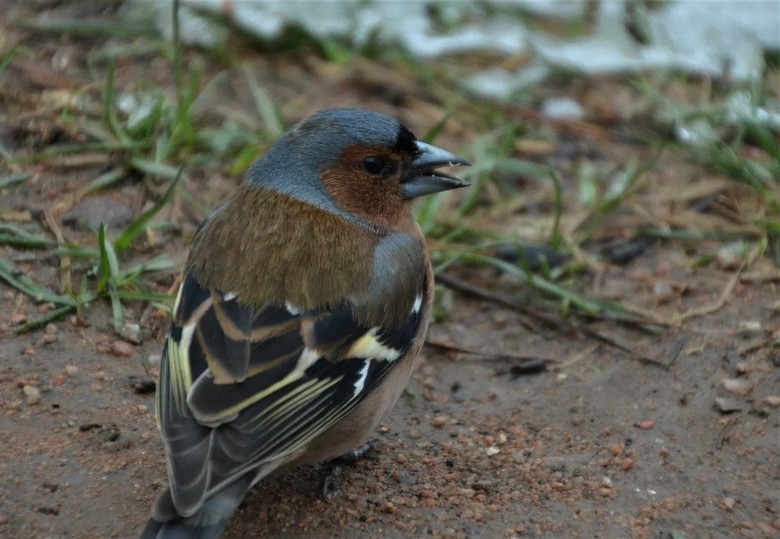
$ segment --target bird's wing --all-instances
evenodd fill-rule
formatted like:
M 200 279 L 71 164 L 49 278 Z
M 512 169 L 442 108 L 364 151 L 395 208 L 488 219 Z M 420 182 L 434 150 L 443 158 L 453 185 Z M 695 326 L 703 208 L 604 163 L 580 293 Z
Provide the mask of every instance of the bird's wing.
M 302 312 L 292 305 L 267 305 L 253 309 L 232 293 L 210 290 L 201 285 L 191 272 L 184 276 L 163 355 L 157 400 L 158 420 L 166 448 L 171 494 L 179 515 L 193 515 L 206 497 L 252 469 L 270 466 L 299 449 L 340 420 L 374 388 L 413 345 L 423 320 L 426 287 L 420 286 L 415 296 L 408 298 L 408 317 L 391 327 L 368 326 L 354 314 L 363 307 L 348 298 L 338 307 L 314 312 Z

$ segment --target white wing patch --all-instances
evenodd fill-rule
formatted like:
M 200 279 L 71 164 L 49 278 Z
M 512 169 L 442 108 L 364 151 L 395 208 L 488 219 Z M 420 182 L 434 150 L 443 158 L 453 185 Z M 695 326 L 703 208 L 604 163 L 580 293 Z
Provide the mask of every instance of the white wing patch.
M 362 368 L 360 371 L 360 378 L 355 382 L 354 387 L 355 388 L 354 395 L 357 397 L 362 391 L 364 387 L 365 382 L 367 378 L 371 360 L 365 360 Z
M 381 343 L 377 337 L 380 327 L 374 327 L 354 343 L 348 352 L 347 357 L 394 361 L 400 357 L 401 351 L 388 347 Z
M 416 298 L 412 308 L 412 314 L 416 314 L 419 313 L 422 306 L 422 303 L 423 299 L 422 295 L 418 295 Z

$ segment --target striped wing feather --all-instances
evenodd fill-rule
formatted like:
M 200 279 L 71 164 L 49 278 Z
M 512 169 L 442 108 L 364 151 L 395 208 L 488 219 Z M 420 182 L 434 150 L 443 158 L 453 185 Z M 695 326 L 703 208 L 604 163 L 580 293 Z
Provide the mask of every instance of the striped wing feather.
M 172 499 L 180 516 L 192 516 L 206 497 L 242 475 L 273 463 L 295 452 L 347 414 L 376 386 L 411 347 L 422 321 L 421 296 L 408 302 L 414 305 L 405 321 L 395 328 L 365 327 L 357 323 L 352 315 L 354 307 L 346 301 L 341 307 L 320 312 L 300 312 L 292 306 L 267 305 L 260 308 L 249 307 L 233 294 L 204 289 L 190 272 L 181 285 L 172 324 L 163 355 L 157 405 L 158 417 L 166 448 Z

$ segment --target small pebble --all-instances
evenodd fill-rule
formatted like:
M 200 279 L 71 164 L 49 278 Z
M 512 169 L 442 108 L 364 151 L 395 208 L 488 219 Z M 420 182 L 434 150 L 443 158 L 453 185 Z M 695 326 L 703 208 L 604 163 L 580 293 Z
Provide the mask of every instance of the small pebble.
M 34 405 L 41 401 L 40 392 L 36 387 L 29 385 L 25 385 L 22 389 L 26 396 L 26 401 L 28 405 Z
M 723 505 L 727 510 L 732 511 L 736 503 L 735 499 L 731 497 L 724 497 L 722 500 Z
M 674 292 L 670 284 L 664 282 L 658 281 L 653 284 L 653 295 L 658 296 L 664 297 L 672 295 Z
M 638 427 L 643 430 L 651 430 L 653 429 L 655 424 L 654 421 L 650 420 L 643 420 L 637 424 Z
M 431 422 L 431 426 L 438 428 L 444 427 L 447 423 L 447 419 L 444 415 L 440 415 L 435 417 L 434 417 Z
M 27 321 L 27 317 L 25 314 L 21 313 L 15 313 L 9 317 L 9 322 L 15 325 L 20 324 L 22 324 Z
M 128 357 L 132 356 L 135 352 L 135 347 L 131 344 L 121 340 L 117 340 L 112 343 L 111 347 L 111 351 L 114 355 L 122 357 Z
M 581 105 L 573 99 L 566 97 L 561 98 L 547 98 L 542 104 L 540 111 L 543 117 L 552 119 L 581 120 L 584 116 L 584 111 Z
M 142 341 L 142 336 L 141 329 L 139 324 L 135 323 L 126 322 L 120 329 L 119 333 L 122 337 L 131 342 L 139 345 Z
M 715 400 L 715 404 L 718 410 L 723 414 L 727 414 L 739 411 L 743 409 L 742 405 L 733 399 L 718 397 Z
M 726 378 L 721 381 L 721 385 L 723 389 L 731 393 L 744 396 L 751 392 L 753 385 L 749 380 L 744 379 Z
M 491 446 L 486 449 L 486 452 L 487 456 L 494 456 L 500 453 L 501 451 L 498 447 L 492 446 Z
M 780 407 L 780 396 L 775 395 L 771 395 L 766 397 L 765 397 L 762 402 L 766 405 L 773 408 L 777 408 Z
M 739 241 L 738 243 L 730 244 L 720 248 L 716 254 L 716 260 L 719 267 L 725 270 L 730 271 L 738 269 L 742 263 L 744 256 L 744 245 Z
M 47 335 L 54 335 L 56 334 L 58 329 L 56 325 L 52 323 L 50 323 L 45 326 L 45 330 L 44 330 Z
M 743 336 L 750 336 L 754 334 L 762 332 L 763 328 L 761 322 L 757 320 L 748 320 L 746 321 L 742 321 L 739 323 L 737 333 Z
M 64 370 L 65 372 L 68 376 L 73 376 L 79 373 L 79 367 L 75 365 L 67 365 Z

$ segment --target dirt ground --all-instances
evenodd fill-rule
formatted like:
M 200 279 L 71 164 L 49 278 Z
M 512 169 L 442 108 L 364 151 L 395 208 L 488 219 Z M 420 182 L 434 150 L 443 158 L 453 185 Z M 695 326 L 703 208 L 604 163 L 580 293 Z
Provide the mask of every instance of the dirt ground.
M 487 352 L 487 359 L 430 345 L 410 387 L 377 433 L 378 446 L 361 461 L 343 468 L 337 491 L 325 499 L 319 491 L 324 469 L 302 469 L 268 478 L 250 494 L 231 523 L 227 537 L 594 537 L 681 538 L 780 537 L 780 350 L 767 345 L 780 331 L 779 279 L 737 279 L 734 268 L 692 267 L 688 246 L 658 241 L 627 265 L 609 265 L 598 277 L 601 296 L 629 300 L 671 321 L 676 313 L 715 306 L 677 326 L 653 334 L 618 322 L 579 319 L 579 329 L 527 328 L 518 312 L 498 303 L 454 292 L 448 318 L 431 326 L 429 341 Z M 81 320 L 71 315 L 26 334 L 13 334 L 12 328 L 52 308 L 0 282 L 0 537 L 136 537 L 166 479 L 162 448 L 153 416 L 153 381 L 166 324 L 164 313 L 145 304 L 130 304 L 125 316 L 142 322 L 142 344 L 133 344 L 114 334 L 109 302 L 97 301 L 86 307 Z M 2 146 L 16 156 L 78 139 L 51 100 L 56 91 L 101 94 L 84 52 L 105 42 L 25 30 L 10 22 L 31 13 L 28 5 L 12 1 L 0 15 L 1 51 L 19 42 L 29 48 L 0 78 L 0 104 L 9 123 L 0 127 Z M 435 97 L 390 70 L 363 60 L 337 67 L 304 55 L 248 53 L 252 68 L 292 122 L 323 106 L 366 106 L 396 114 L 420 134 L 442 117 Z M 110 157 L 76 165 L 58 160 L 26 162 L 31 179 L 0 191 L 0 222 L 21 222 L 51 236 L 43 211 L 55 207 L 111 165 Z M 114 233 L 129 223 L 151 195 L 129 180 L 53 214 L 66 241 L 94 243 L 93 224 L 104 221 Z M 592 138 L 579 125 L 560 127 L 560 150 L 544 158 L 568 177 L 572 151 L 622 163 L 649 151 L 618 136 Z M 37 281 L 57 290 L 61 278 L 59 258 L 54 254 L 5 246 L 0 254 Z M 707 181 L 709 174 L 673 152 L 649 173 L 659 192 L 678 192 L 694 180 Z M 142 259 L 164 252 L 181 264 L 195 219 L 175 203 L 170 218 L 179 221 L 180 229 L 130 253 Z M 194 167 L 182 188 L 208 208 L 230 191 L 241 178 Z M 139 78 L 170 86 L 169 63 L 153 56 L 127 58 L 117 65 L 117 87 L 130 87 Z M 486 289 L 521 298 L 527 291 L 491 270 L 461 265 L 447 274 Z M 454 149 L 468 146 L 469 121 L 448 126 L 436 143 Z M 555 90 L 576 92 L 598 111 L 607 99 L 593 94 L 620 88 L 593 84 Z M 546 369 L 528 373 L 504 353 L 552 359 Z M 155 275 L 151 285 L 163 293 L 175 282 L 176 270 Z M 748 270 L 777 275 L 769 259 L 759 257 Z M 597 132 L 618 133 L 626 126 L 613 118 Z M 658 300 L 658 283 L 676 292 Z M 222 68 L 207 63 L 204 81 Z M 583 273 L 582 282 L 595 288 L 594 277 Z M 0 177 L 17 171 L 2 163 Z M 732 196 L 750 198 L 744 189 L 735 188 Z

